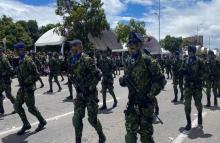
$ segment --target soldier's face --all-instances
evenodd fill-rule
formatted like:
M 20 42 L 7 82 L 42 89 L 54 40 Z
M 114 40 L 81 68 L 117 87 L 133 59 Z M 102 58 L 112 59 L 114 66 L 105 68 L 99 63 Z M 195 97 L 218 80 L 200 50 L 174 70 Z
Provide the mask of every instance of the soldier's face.
M 189 58 L 190 57 L 194 57 L 195 55 L 192 51 L 188 51 Z
M 23 56 L 25 54 L 25 50 L 23 49 L 18 49 L 17 52 L 19 56 Z
M 73 54 L 77 54 L 81 52 L 81 47 L 78 45 L 74 46 L 72 46 L 72 52 Z
M 138 52 L 136 45 L 129 45 L 129 51 L 131 55 L 133 55 L 137 54 L 137 50 Z

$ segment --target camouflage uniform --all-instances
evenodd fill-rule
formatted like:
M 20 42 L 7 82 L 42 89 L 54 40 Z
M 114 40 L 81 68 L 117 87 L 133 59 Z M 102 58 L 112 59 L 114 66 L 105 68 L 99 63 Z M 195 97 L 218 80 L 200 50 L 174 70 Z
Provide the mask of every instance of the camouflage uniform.
M 120 69 L 121 63 L 120 56 L 117 56 L 115 60 L 116 70 L 115 68 L 116 75 L 120 75 Z
M 174 94 L 175 96 L 173 100 L 171 101 L 173 102 L 177 102 L 178 98 L 178 87 L 177 87 L 179 84 L 179 88 L 181 93 L 181 99 L 180 99 L 182 102 L 183 98 L 183 77 L 181 71 L 182 61 L 183 60 L 179 59 L 179 53 L 175 53 L 177 54 L 174 56 L 177 56 L 173 59 L 172 66 L 173 80 L 173 84 Z
M 62 89 L 60 84 L 58 80 L 59 68 L 59 62 L 56 58 L 51 55 L 53 53 L 50 53 L 49 55 L 50 59 L 49 57 L 49 63 L 48 63 L 50 71 L 49 76 L 49 80 L 50 90 L 47 92 L 53 92 L 53 80 L 52 82 L 53 78 L 56 83 L 59 89 L 58 91 L 60 92 Z
M 22 106 L 25 102 L 28 108 L 28 111 L 32 114 L 38 119 L 40 123 L 36 131 L 40 131 L 39 130 L 40 127 L 42 130 L 42 126 L 46 125 L 46 122 L 39 111 L 38 110 L 35 105 L 34 88 L 34 84 L 39 78 L 39 74 L 37 70 L 36 66 L 31 58 L 27 56 L 23 56 L 25 57 L 20 58 L 19 64 L 17 72 L 18 79 L 20 87 L 17 93 L 17 94 L 14 106 L 15 111 L 18 113 L 23 123 L 23 127 L 22 128 L 18 133 L 18 135 L 20 135 L 24 133 L 26 129 L 27 130 L 31 128 L 31 127 L 28 121 L 24 110 Z
M 3 101 L 3 94 L 2 94 L 5 90 L 6 97 L 10 100 L 13 105 L 15 101 L 15 98 L 12 96 L 11 91 L 11 77 L 13 74 L 13 68 L 9 62 L 6 55 L 2 54 L 1 56 L 0 54 L 0 113 L 3 114 L 4 114 Z
M 69 54 L 67 57 L 67 61 L 66 59 L 67 65 L 67 69 L 68 81 L 67 85 L 68 83 L 68 87 L 70 95 L 65 99 L 69 100 L 72 100 L 73 98 L 73 85 L 72 87 L 73 84 L 70 78 L 71 70 L 71 60 L 73 56 L 71 55 L 73 54 Z
M 60 73 L 57 75 L 60 75 L 62 79 L 61 81 L 64 81 L 64 78 L 62 74 L 62 67 L 63 63 L 62 59 L 59 58 L 59 54 L 55 52 L 54 54 L 54 58 L 58 61 L 58 65 L 57 66 L 59 69 L 58 73 Z
M 165 59 L 165 68 L 166 66 L 165 70 L 166 68 L 167 79 L 171 78 L 172 79 L 171 65 L 172 63 L 170 58 L 169 57 Z
M 186 117 L 187 121 L 187 126 L 186 124 L 185 130 L 190 130 L 191 128 L 191 103 L 192 97 L 193 97 L 195 101 L 195 105 L 198 111 L 198 125 L 201 126 L 202 124 L 202 112 L 203 106 L 201 101 L 202 99 L 202 89 L 203 85 L 202 84 L 204 73 L 203 68 L 204 70 L 204 65 L 202 61 L 197 57 L 194 55 L 194 56 L 187 58 L 183 65 L 181 71 L 182 69 L 183 76 L 185 81 L 184 86 L 185 110 Z M 188 51 L 193 53 L 195 54 L 196 52 L 196 47 L 194 46 L 189 46 Z
M 88 120 L 90 124 L 94 127 L 99 136 L 99 143 L 105 143 L 106 139 L 104 134 L 102 128 L 101 124 L 97 117 L 98 113 L 98 101 L 99 103 L 98 96 L 97 85 L 101 79 L 101 74 L 97 67 L 96 66 L 93 59 L 84 53 L 82 52 L 83 48 L 82 43 L 80 40 L 74 40 L 69 42 L 73 54 L 73 58 L 71 60 L 70 79 L 72 82 L 76 90 L 76 97 L 74 100 L 74 115 L 72 120 L 74 128 L 75 128 L 75 135 L 76 139 L 75 143 L 81 143 L 81 140 L 83 128 L 83 119 L 85 116 L 85 110 L 87 107 L 88 115 Z
M 209 51 L 209 57 L 207 61 L 205 63 L 206 67 L 205 65 L 206 72 L 204 73 L 208 74 L 206 76 L 206 83 L 207 91 L 206 89 L 207 99 L 207 103 L 206 107 L 210 107 L 211 103 L 210 101 L 211 95 L 211 89 L 213 89 L 214 99 L 214 105 L 217 106 L 218 104 L 217 100 L 217 96 L 218 92 L 217 93 L 218 84 L 220 76 L 219 73 L 220 75 L 220 63 L 215 59 L 214 54 L 212 51 Z
M 114 85 L 114 79 L 112 74 L 113 66 L 114 63 L 113 63 L 112 59 L 106 56 L 103 56 L 102 60 L 100 62 L 98 67 L 99 67 L 102 73 L 103 78 L 102 79 L 101 85 L 102 85 L 103 104 L 102 108 L 99 109 L 104 109 L 108 108 L 106 106 L 106 93 L 108 89 L 109 92 L 112 96 L 114 100 L 114 104 L 113 107 L 116 107 L 117 103 L 117 100 L 114 92 L 114 88 L 113 83 Z
M 38 71 L 40 72 L 41 70 L 42 63 L 41 62 L 36 56 L 35 54 L 37 54 L 32 52 L 32 56 L 33 62 L 34 62 L 36 66 Z M 39 75 L 38 80 L 41 84 L 41 87 L 40 88 L 44 87 L 44 84 L 40 76 Z M 35 89 L 36 87 L 36 82 L 35 84 Z
M 127 105 L 127 109 L 125 111 L 125 118 L 126 122 L 125 124 L 127 133 L 125 137 L 126 143 L 137 143 L 137 133 L 139 133 L 141 138 L 141 143 L 154 143 L 153 136 L 153 125 L 152 127 L 153 120 L 154 106 L 152 102 L 154 101 L 156 95 L 158 95 L 164 86 L 165 78 L 161 71 L 160 67 L 156 61 L 144 54 L 142 55 L 140 50 L 138 50 L 139 46 L 134 43 L 138 40 L 140 41 L 136 34 L 133 34 L 133 38 L 129 42 L 132 46 L 136 45 L 135 46 L 138 52 L 134 55 L 132 55 L 129 61 L 125 65 L 125 76 L 128 76 L 132 80 L 138 91 L 138 94 L 134 92 L 134 90 L 129 88 L 129 86 L 126 82 L 125 77 L 120 78 L 119 81 L 121 86 L 127 86 L 129 90 L 129 100 Z M 134 99 L 134 97 L 143 98 L 150 98 L 151 104 L 145 103 L 145 107 L 137 103 Z M 146 105 L 147 104 L 147 108 Z

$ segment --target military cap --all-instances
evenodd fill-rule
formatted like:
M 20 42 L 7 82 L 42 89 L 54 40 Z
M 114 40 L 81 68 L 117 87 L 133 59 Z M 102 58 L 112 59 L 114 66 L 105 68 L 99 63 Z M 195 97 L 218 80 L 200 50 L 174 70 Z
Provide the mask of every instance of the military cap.
M 141 34 L 134 32 L 132 32 L 130 36 L 129 40 L 127 44 L 128 46 L 134 44 L 135 45 L 143 42 L 144 40 L 143 36 Z
M 17 50 L 26 48 L 26 46 L 23 42 L 19 42 L 13 46 L 15 47 L 13 48 L 17 49 Z
M 196 53 L 196 46 L 192 45 L 191 45 L 189 46 L 188 47 L 188 52 L 191 52 Z
M 71 45 L 71 47 L 79 45 L 82 46 L 82 41 L 78 39 L 74 39 L 76 40 L 68 41 L 70 47 Z

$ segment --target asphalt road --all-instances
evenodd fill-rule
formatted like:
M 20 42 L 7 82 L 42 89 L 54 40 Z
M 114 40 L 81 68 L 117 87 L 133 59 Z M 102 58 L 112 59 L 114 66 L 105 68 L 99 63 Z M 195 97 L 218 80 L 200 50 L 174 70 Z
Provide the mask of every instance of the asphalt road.
M 22 124 L 20 119 L 17 114 L 11 116 L 10 113 L 13 109 L 11 104 L 6 98 L 4 104 L 6 115 L 0 118 L 0 142 L 5 143 L 74 143 L 74 129 L 72 125 L 72 119 L 74 106 L 72 102 L 68 102 L 64 100 L 69 94 L 67 86 L 63 85 L 67 80 L 61 83 L 63 88 L 62 92 L 56 92 L 50 95 L 44 93 L 49 89 L 47 78 L 43 77 L 45 87 L 41 89 L 37 89 L 35 93 L 36 99 L 36 105 L 42 114 L 47 120 L 48 123 L 46 127 L 43 131 L 36 133 L 34 131 L 38 124 L 37 119 L 29 113 L 25 104 L 24 106 L 29 120 L 32 125 L 32 129 L 23 136 L 17 136 L 16 132 L 21 128 Z M 204 118 L 204 128 L 200 129 L 196 128 L 197 124 L 197 112 L 194 105 L 192 103 L 192 113 L 193 129 L 187 134 L 182 133 L 184 127 L 186 123 L 183 103 L 172 104 L 171 101 L 174 95 L 173 94 L 172 81 L 169 79 L 166 87 L 157 98 L 160 106 L 160 117 L 164 122 L 163 126 L 156 121 L 154 125 L 154 138 L 156 143 L 220 143 L 220 111 L 219 113 L 220 108 L 213 107 L 209 109 L 204 108 L 203 114 Z M 118 81 L 119 76 L 115 80 L 115 92 L 119 102 L 118 107 L 114 109 L 111 109 L 113 102 L 110 94 L 107 99 L 107 103 L 109 110 L 100 112 L 98 116 L 102 124 L 104 132 L 107 138 L 107 143 L 125 143 L 124 137 L 126 133 L 124 124 L 125 122 L 123 112 L 126 106 L 128 90 L 125 88 L 120 87 Z M 83 143 L 98 143 L 98 137 L 94 129 L 88 124 L 87 115 L 84 119 Z M 13 90 L 13 94 L 15 97 L 18 87 L 15 85 L 19 84 L 14 79 L 12 84 Z M 204 94 L 203 103 L 204 105 L 206 101 L 206 98 Z M 57 87 L 54 82 L 54 91 L 56 91 Z M 99 93 L 100 102 L 101 100 L 101 94 Z M 37 87 L 41 86 L 38 82 Z M 101 89 L 100 84 L 97 88 Z

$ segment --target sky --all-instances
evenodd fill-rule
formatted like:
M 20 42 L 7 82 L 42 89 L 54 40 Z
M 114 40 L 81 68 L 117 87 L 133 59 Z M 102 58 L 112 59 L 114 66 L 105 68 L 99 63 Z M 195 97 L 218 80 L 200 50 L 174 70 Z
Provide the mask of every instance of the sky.
M 204 35 L 204 45 L 209 48 L 209 36 L 210 38 L 211 48 L 220 48 L 220 15 L 219 17 L 220 0 L 161 0 L 161 38 L 163 38 L 167 35 L 175 36 L 177 37 L 181 36 L 183 37 L 192 36 L 197 34 L 197 26 L 198 28 L 198 32 L 200 35 Z M 147 34 L 158 38 L 158 4 L 159 0 L 101 0 L 104 4 L 103 8 L 104 8 L 109 22 L 112 28 L 116 28 L 115 27 L 119 21 L 128 22 L 132 18 L 133 18 L 139 21 L 143 21 L 146 23 L 146 27 Z M 62 22 L 62 18 L 56 15 L 55 14 L 56 4 L 56 0 L 0 0 L 0 15 L 6 15 L 11 17 L 15 20 L 24 20 L 35 19 L 40 26 L 45 25 L 49 23 L 53 23 Z

